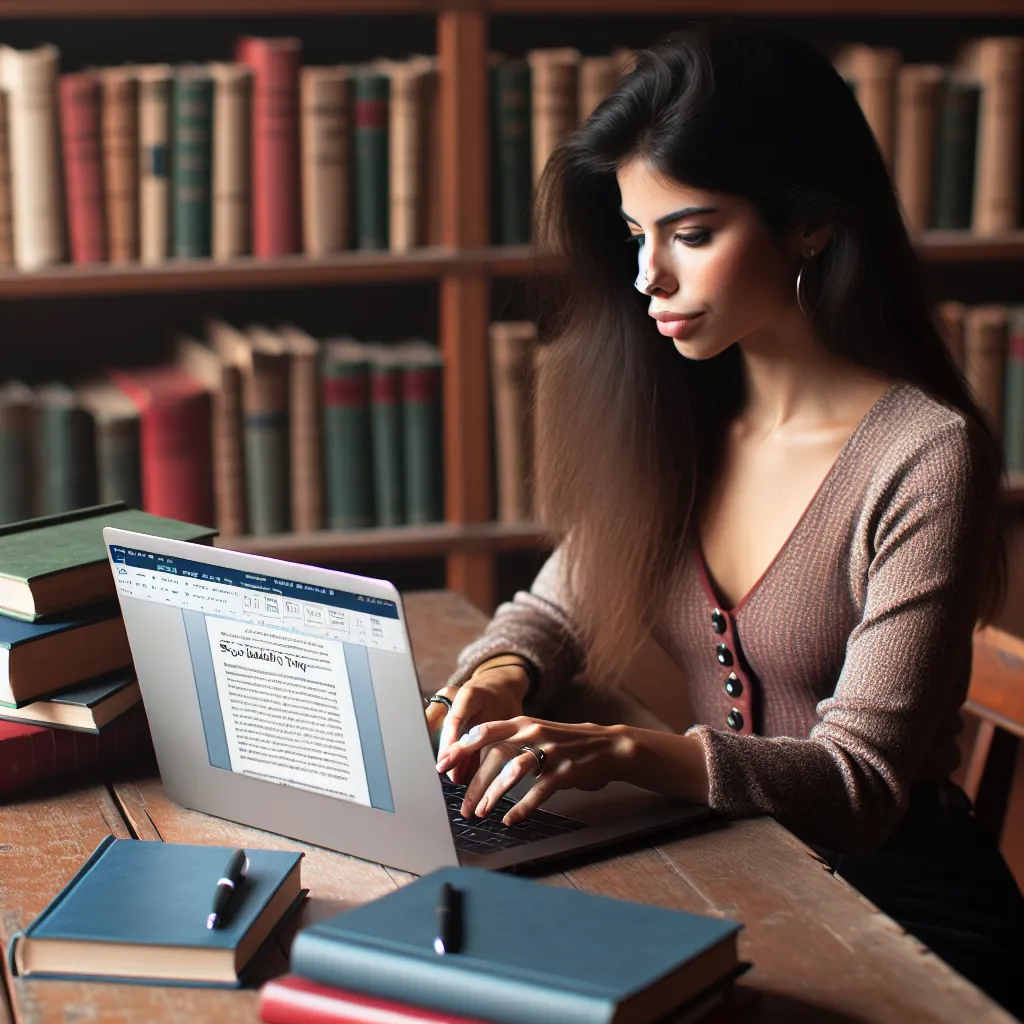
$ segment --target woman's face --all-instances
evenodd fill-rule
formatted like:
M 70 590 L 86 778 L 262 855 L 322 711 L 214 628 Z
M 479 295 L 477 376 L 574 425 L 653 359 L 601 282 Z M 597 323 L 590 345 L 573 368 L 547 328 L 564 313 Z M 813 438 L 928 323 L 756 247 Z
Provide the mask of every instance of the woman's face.
M 757 333 L 777 327 L 780 317 L 795 304 L 795 260 L 799 258 L 799 249 L 788 255 L 773 243 L 759 214 L 749 200 L 692 188 L 658 174 L 640 159 L 622 165 L 617 175 L 621 196 L 621 211 L 638 248 L 638 287 L 651 297 L 649 311 L 660 333 L 672 339 L 679 353 L 691 359 L 708 359 Z

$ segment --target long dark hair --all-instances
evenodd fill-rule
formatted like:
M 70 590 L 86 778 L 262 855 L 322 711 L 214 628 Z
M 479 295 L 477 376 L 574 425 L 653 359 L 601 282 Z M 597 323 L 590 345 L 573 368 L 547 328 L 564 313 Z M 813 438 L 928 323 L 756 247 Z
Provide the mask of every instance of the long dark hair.
M 715 447 L 744 398 L 737 345 L 706 362 L 682 359 L 671 345 L 653 343 L 646 298 L 635 292 L 636 254 L 618 210 L 617 168 L 638 156 L 668 177 L 693 187 L 743 197 L 752 202 L 776 241 L 795 229 L 829 224 L 833 233 L 820 258 L 814 328 L 832 352 L 890 378 L 909 382 L 962 412 L 976 429 L 979 468 L 996 504 L 1003 455 L 997 438 L 972 398 L 945 342 L 882 155 L 851 89 L 825 56 L 809 45 L 776 28 L 726 19 L 689 27 L 639 55 L 615 91 L 554 150 L 540 181 L 533 215 L 537 248 L 562 258 L 568 271 L 540 313 L 541 337 L 558 339 L 548 347 L 538 387 L 538 491 L 545 520 L 564 536 L 569 578 L 592 672 L 619 670 L 643 636 L 693 538 L 712 475 Z M 993 527 L 980 590 L 981 617 L 994 615 L 1005 588 L 1005 559 L 998 533 Z

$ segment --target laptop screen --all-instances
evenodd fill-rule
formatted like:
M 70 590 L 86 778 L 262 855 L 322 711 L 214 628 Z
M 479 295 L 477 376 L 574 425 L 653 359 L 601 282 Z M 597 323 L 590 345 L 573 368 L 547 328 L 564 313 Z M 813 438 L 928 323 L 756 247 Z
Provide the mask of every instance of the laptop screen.
M 120 598 L 157 603 L 183 624 L 210 765 L 217 768 L 305 789 L 393 813 L 394 807 L 372 677 L 370 650 L 405 653 L 406 641 L 397 605 L 387 599 L 327 588 L 113 544 L 109 547 Z

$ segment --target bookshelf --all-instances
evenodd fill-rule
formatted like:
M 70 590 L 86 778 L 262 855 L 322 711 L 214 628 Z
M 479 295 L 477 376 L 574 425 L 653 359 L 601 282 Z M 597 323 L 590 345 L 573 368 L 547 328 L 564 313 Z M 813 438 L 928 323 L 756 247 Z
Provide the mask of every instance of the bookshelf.
M 445 558 L 447 585 L 489 613 L 496 601 L 496 559 L 503 552 L 540 550 L 548 541 L 537 525 L 493 523 L 488 350 L 492 281 L 558 271 L 552 262 L 537 260 L 527 246 L 491 246 L 487 62 L 491 15 L 702 15 L 749 14 L 761 17 L 980 18 L 1018 18 L 1024 11 L 1022 0 L 834 0 L 824 8 L 814 0 L 146 0 L 0 0 L 0 19 L 138 19 L 373 14 L 430 16 L 435 19 L 440 97 L 440 245 L 398 255 L 353 251 L 316 259 L 298 255 L 271 259 L 173 261 L 164 266 L 59 266 L 34 273 L 0 273 L 0 299 L 16 305 L 20 300 L 162 295 L 416 281 L 436 282 L 438 293 L 438 339 L 445 361 L 444 445 L 446 522 L 435 526 L 224 538 L 221 545 L 264 554 L 310 561 L 436 557 Z M 1024 262 L 1024 229 L 984 239 L 965 232 L 926 232 L 916 240 L 924 259 L 933 264 L 987 266 Z M 1007 502 L 1024 506 L 1024 480 L 1013 480 L 1005 493 Z

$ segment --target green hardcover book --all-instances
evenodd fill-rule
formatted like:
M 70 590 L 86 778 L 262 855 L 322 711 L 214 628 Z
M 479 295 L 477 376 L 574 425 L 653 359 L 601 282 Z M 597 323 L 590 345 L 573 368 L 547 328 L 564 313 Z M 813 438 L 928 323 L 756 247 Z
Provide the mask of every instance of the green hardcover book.
M 404 356 L 402 385 L 405 476 L 406 522 L 410 524 L 423 524 L 444 521 L 444 507 L 442 400 L 442 381 L 443 363 L 439 348 L 424 341 L 412 341 L 401 346 Z
M 137 406 L 121 389 L 111 382 L 102 380 L 84 383 L 76 388 L 82 404 L 92 415 L 95 429 L 98 501 L 105 504 L 120 501 L 133 508 L 141 507 L 140 413 Z
M 42 515 L 55 514 L 95 504 L 97 500 L 94 429 L 92 417 L 80 404 L 73 390 L 63 384 L 55 383 L 36 388 L 35 475 L 38 495 L 37 506 Z
M 496 243 L 501 244 L 524 244 L 530 242 L 530 211 L 532 195 L 531 119 L 530 68 L 524 59 L 502 59 L 492 70 L 492 91 L 495 132 L 494 188 L 497 194 Z
M 1009 332 L 1005 382 L 1003 438 L 1006 470 L 1010 472 L 1024 474 L 1024 305 L 1010 308 L 1008 320 Z
M 251 357 L 242 374 L 243 428 L 248 514 L 251 533 L 263 535 L 287 532 L 290 527 L 291 491 L 289 460 L 289 406 L 288 402 L 290 355 L 284 343 L 265 328 L 255 327 L 246 332 Z
M 19 381 L 10 381 L 0 387 L 0 525 L 27 518 L 32 515 L 33 496 L 32 473 L 32 441 L 34 417 L 34 399 L 31 389 Z
M 349 529 L 371 527 L 376 523 L 373 486 L 372 433 L 369 386 L 371 358 L 366 344 L 349 339 L 327 342 L 324 349 L 323 386 L 324 443 L 327 517 L 329 526 L 334 529 Z
M 971 229 L 972 222 L 980 89 L 979 84 L 954 75 L 949 75 L 944 82 L 940 96 L 939 120 L 936 143 L 935 194 L 932 226 L 939 229 Z
M 388 76 L 371 68 L 362 68 L 357 72 L 354 82 L 354 120 L 356 243 L 357 249 L 384 250 L 389 247 L 389 94 L 390 84 Z
M 404 468 L 402 410 L 402 354 L 389 346 L 381 346 L 373 350 L 371 372 L 371 412 L 374 491 L 376 506 L 376 521 L 378 526 L 396 526 L 405 522 Z
M 118 502 L 0 526 L 0 614 L 29 621 L 117 597 L 102 535 L 102 528 L 109 526 L 165 538 L 201 542 L 207 541 L 217 532 L 211 528 L 159 517 L 142 511 L 126 508 Z
M 172 184 L 173 256 L 185 258 L 207 257 L 211 255 L 212 181 L 212 125 L 213 81 L 208 69 L 201 66 L 186 65 L 176 69 L 173 88 L 172 123 Z

